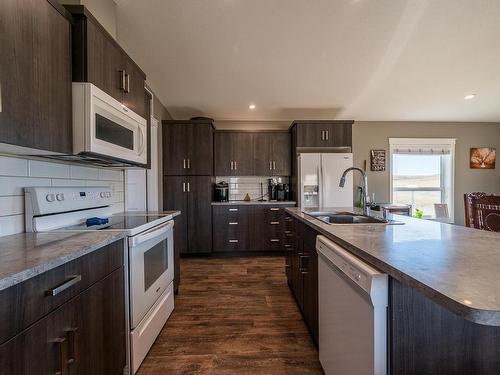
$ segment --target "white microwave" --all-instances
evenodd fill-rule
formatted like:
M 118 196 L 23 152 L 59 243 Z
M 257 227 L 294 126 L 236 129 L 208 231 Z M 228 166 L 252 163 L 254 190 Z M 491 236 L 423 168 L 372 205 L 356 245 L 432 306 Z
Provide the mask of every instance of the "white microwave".
M 85 83 L 74 82 L 72 86 L 73 94 L 73 150 L 75 154 L 107 158 L 133 164 L 147 164 L 147 121 L 143 118 L 91 83 Z

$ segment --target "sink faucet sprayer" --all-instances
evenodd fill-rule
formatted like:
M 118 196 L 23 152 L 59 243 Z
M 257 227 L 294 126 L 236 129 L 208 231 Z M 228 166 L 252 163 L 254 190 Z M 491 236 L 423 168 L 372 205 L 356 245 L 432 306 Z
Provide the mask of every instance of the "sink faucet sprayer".
M 343 173 L 339 183 L 339 187 L 344 187 L 345 183 L 346 176 L 349 171 L 354 171 L 354 170 L 358 171 L 362 174 L 363 178 L 363 201 L 364 199 L 363 206 L 363 214 L 367 216 L 371 215 L 370 214 L 370 208 L 368 204 L 368 188 L 367 175 L 365 171 L 363 169 L 355 167 L 351 167 L 347 169 L 343 172 Z

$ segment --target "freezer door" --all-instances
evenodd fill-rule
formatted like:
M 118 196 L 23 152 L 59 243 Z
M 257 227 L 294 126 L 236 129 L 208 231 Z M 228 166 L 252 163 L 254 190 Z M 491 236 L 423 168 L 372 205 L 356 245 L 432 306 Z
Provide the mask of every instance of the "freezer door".
M 320 177 L 321 154 L 317 153 L 303 153 L 298 156 L 299 179 L 300 183 L 299 199 L 300 207 L 319 207 L 319 203 L 320 195 L 319 191 Z
M 343 172 L 348 168 L 353 166 L 353 158 L 352 153 L 323 153 L 321 156 L 321 171 L 320 178 L 321 184 L 320 191 L 322 194 L 321 207 L 353 207 L 353 179 L 351 171 L 347 176 L 344 188 L 339 187 L 339 182 Z

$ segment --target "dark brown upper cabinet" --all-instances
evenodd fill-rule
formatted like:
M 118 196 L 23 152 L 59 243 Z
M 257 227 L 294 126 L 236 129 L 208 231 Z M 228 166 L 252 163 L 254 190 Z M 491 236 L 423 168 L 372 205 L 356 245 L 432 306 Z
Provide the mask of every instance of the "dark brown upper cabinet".
M 221 176 L 287 176 L 291 174 L 291 136 L 289 132 L 234 132 L 222 131 L 216 133 L 215 140 L 215 163 L 216 175 Z
M 213 138 L 214 128 L 211 121 L 162 121 L 163 155 L 163 167 L 164 175 L 192 175 L 209 176 L 213 175 Z
M 71 36 L 71 15 L 55 1 L 44 1 L 0 1 L 0 133 L 0 143 L 4 143 L 37 149 L 63 153 L 72 153 Z
M 352 147 L 352 127 L 353 121 L 342 121 L 326 120 L 324 121 L 294 121 L 292 124 L 292 133 L 296 138 L 295 147 Z
M 250 176 L 254 175 L 254 154 L 253 150 L 254 140 L 253 134 L 249 132 L 230 132 L 222 131 L 215 134 L 215 174 L 218 176 Z
M 83 5 L 65 5 L 72 14 L 74 19 L 73 34 L 73 82 L 88 82 L 92 83 L 133 111 L 144 118 L 148 116 L 146 101 L 144 100 L 146 93 L 144 86 L 146 75 L 126 53 L 115 40 Z

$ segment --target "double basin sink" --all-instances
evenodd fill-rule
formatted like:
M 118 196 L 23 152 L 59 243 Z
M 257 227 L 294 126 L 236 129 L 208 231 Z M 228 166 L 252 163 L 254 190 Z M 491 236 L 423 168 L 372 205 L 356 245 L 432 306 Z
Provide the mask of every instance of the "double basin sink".
M 382 218 L 363 215 L 345 211 L 338 212 L 336 211 L 327 212 L 319 211 L 312 211 L 308 212 L 303 212 L 322 221 L 329 224 L 382 224 L 386 225 L 403 224 L 402 222 L 398 222 Z

